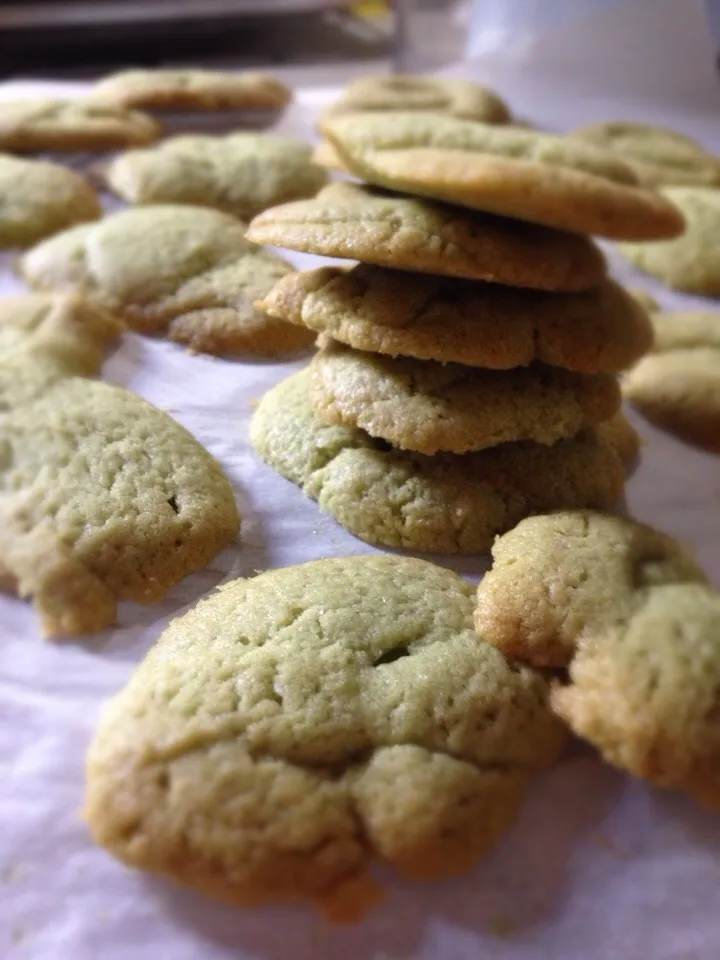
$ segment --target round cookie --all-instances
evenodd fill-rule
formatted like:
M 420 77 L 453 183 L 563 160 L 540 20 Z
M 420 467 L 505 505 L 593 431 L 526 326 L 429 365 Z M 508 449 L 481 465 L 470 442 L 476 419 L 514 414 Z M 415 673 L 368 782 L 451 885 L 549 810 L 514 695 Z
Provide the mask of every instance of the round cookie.
M 655 125 L 636 122 L 611 121 L 587 125 L 573 131 L 572 135 L 598 147 L 615 151 L 635 172 L 641 184 L 652 187 L 673 185 L 720 186 L 720 158 L 709 153 L 695 141 L 670 129 Z
M 653 423 L 676 434 L 683 439 L 707 449 L 720 452 L 720 315 L 701 311 L 673 314 L 655 314 L 652 318 L 655 336 L 653 353 L 643 358 L 623 379 L 622 394 Z
M 102 215 L 101 205 L 90 185 L 84 178 L 71 169 L 52 163 L 0 155 L 0 191 L 3 201 L 0 211 L 0 248 L 28 245 L 77 223 L 96 220 Z
M 100 80 L 91 91 L 92 102 L 117 106 L 149 109 L 216 110 L 239 109 L 277 109 L 285 106 L 293 98 L 290 90 L 269 74 L 253 72 L 236 72 L 193 69 L 134 69 L 111 74 Z
M 564 667 L 570 662 L 579 639 L 587 635 L 598 636 L 611 626 L 627 622 L 643 603 L 647 590 L 659 585 L 683 583 L 704 583 L 707 579 L 693 558 L 671 537 L 628 518 L 584 510 L 570 510 L 524 519 L 513 530 L 498 538 L 492 548 L 493 566 L 478 586 L 475 625 L 479 634 L 507 655 L 544 667 Z
M 720 189 L 681 187 L 667 187 L 660 190 L 663 195 L 682 211 L 686 224 L 685 234 L 674 239 L 651 243 L 618 243 L 618 250 L 634 266 L 657 278 L 670 288 L 706 296 L 720 296 Z
M 79 99 L 65 100 L 27 99 L 0 102 L 0 149 L 13 152 L 70 151 L 100 151 L 146 145 L 158 139 L 162 128 L 150 117 L 142 113 L 114 106 L 98 104 Z
M 311 344 L 313 335 L 297 326 L 270 318 L 252 305 L 293 268 L 272 253 L 258 249 L 246 240 L 244 223 L 216 210 L 180 205 L 159 205 L 129 209 L 109 216 L 95 225 L 72 228 L 31 249 L 20 261 L 21 276 L 35 290 L 71 290 L 90 296 L 122 317 L 132 329 L 148 333 L 166 333 L 171 340 L 188 344 L 192 349 L 221 355 L 254 352 L 270 356 L 291 352 Z
M 547 680 L 532 669 L 508 664 L 492 646 L 479 641 L 472 628 L 472 587 L 452 571 L 415 559 L 379 555 L 323 560 L 266 572 L 253 579 L 231 581 L 169 626 L 123 690 L 106 708 L 89 750 L 84 816 L 96 841 L 129 865 L 161 874 L 242 907 L 276 901 L 311 900 L 332 921 L 353 921 L 377 901 L 379 891 L 368 870 L 377 857 L 411 879 L 441 878 L 470 870 L 514 819 L 530 775 L 556 758 L 565 740 L 562 726 L 546 711 Z
M 29 294 L 0 299 L 0 412 L 33 399 L 55 381 L 73 375 L 92 376 L 98 373 L 109 345 L 119 337 L 124 328 L 121 322 L 98 306 L 75 295 Z
M 502 443 L 524 440 L 550 445 L 563 438 L 572 437 L 585 428 L 611 417 L 620 407 L 620 391 L 616 379 L 608 375 L 586 376 L 540 365 L 502 372 L 407 358 L 392 358 L 353 350 L 334 341 L 326 341 L 310 364 L 310 398 L 315 413 L 327 423 L 361 428 L 399 448 L 431 455 L 440 450 L 460 453 L 492 447 Z
M 507 123 L 511 118 L 509 108 L 495 92 L 472 81 L 458 78 L 394 74 L 359 78 L 347 86 L 339 98 L 324 111 L 321 120 L 343 114 L 371 111 L 419 111 L 456 117 L 469 120 L 500 124 Z
M 601 282 L 607 273 L 604 259 L 598 248 L 586 237 L 415 198 L 404 197 L 348 183 L 333 183 L 311 200 L 285 204 L 262 213 L 251 222 L 247 235 L 250 240 L 326 256 L 348 258 L 407 271 L 484 280 L 516 286 L 559 291 L 587 290 Z
M 355 536 L 374 544 L 447 554 L 481 553 L 488 550 L 496 534 L 514 526 L 523 516 L 564 506 L 608 506 L 621 496 L 624 482 L 622 465 L 614 449 L 592 433 L 548 447 L 530 442 L 511 444 L 465 455 L 441 454 L 432 457 L 395 450 L 358 429 L 328 425 L 314 415 L 309 399 L 309 371 L 303 370 L 274 387 L 259 403 L 251 423 L 251 440 L 258 455 L 283 476 L 293 482 Z
M 683 229 L 683 217 L 671 203 L 655 191 L 639 188 L 634 173 L 612 154 L 574 140 L 523 129 L 485 125 L 446 117 L 398 112 L 331 118 L 321 128 L 349 172 L 371 184 L 555 228 L 623 240 L 651 240 L 677 236 Z
M 652 327 L 646 313 L 618 284 L 609 280 L 586 292 L 562 295 L 385 269 L 362 263 L 348 270 L 330 267 L 288 275 L 279 282 L 258 305 L 271 316 L 296 323 L 361 350 L 503 370 L 540 362 L 582 373 L 613 373 L 630 367 L 652 345 Z
M 641 447 L 641 441 L 638 433 L 622 411 L 618 411 L 614 416 L 596 426 L 596 433 L 611 446 L 626 465 L 631 464 L 638 457 Z
M 215 459 L 183 428 L 164 413 L 123 388 L 72 377 L 56 383 L 31 402 L 18 406 L 0 418 L 0 575 L 13 584 L 19 596 L 31 598 L 47 636 L 95 632 L 114 623 L 118 601 L 154 602 L 183 577 L 206 566 L 216 554 L 234 541 L 240 523 L 231 486 Z
M 686 790 L 702 802 L 720 806 L 720 742 L 715 710 L 720 699 L 720 594 L 706 584 L 704 574 L 687 553 L 668 536 L 631 520 L 581 510 L 527 519 L 497 541 L 493 550 L 495 565 L 479 586 L 475 623 L 481 636 L 509 655 L 534 665 L 568 667 L 567 680 L 552 687 L 551 708 L 579 735 L 594 744 L 609 762 L 663 787 Z
M 131 204 L 179 203 L 211 207 L 246 220 L 273 205 L 313 196 L 327 182 L 327 175 L 310 161 L 311 148 L 299 141 L 270 134 L 237 133 L 226 137 L 200 136 L 181 136 L 168 139 L 156 147 L 122 154 L 99 172 L 105 184 L 120 198 Z

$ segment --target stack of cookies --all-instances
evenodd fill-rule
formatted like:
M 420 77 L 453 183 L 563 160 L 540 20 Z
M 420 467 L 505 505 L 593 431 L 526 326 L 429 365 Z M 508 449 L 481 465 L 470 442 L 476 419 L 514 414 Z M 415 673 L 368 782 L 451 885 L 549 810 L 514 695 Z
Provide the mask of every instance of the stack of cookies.
M 272 316 L 319 332 L 319 350 L 309 367 L 274 388 L 257 407 L 251 434 L 256 450 L 270 465 L 300 486 L 350 531 L 373 544 L 447 553 L 484 552 L 495 537 L 530 514 L 559 508 L 608 507 L 620 498 L 625 484 L 621 458 L 633 454 L 635 435 L 621 416 L 617 374 L 634 363 L 651 346 L 652 330 L 642 307 L 607 276 L 603 255 L 585 234 L 646 239 L 674 236 L 684 229 L 681 214 L 658 193 L 636 186 L 636 175 L 617 158 L 584 144 L 527 131 L 422 114 L 393 113 L 331 118 L 323 126 L 337 164 L 368 184 L 334 183 L 314 199 L 273 208 L 252 221 L 250 239 L 316 254 L 358 260 L 351 269 L 325 268 L 283 278 L 259 306 Z

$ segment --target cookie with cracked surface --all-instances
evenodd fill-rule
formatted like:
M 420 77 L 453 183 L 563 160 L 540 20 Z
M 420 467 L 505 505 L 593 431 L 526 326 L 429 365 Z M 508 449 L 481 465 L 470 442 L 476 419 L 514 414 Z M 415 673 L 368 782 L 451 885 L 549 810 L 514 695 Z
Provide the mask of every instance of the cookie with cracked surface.
M 99 372 L 107 349 L 122 333 L 124 326 L 119 320 L 95 304 L 75 295 L 30 294 L 0 299 L 0 410 L 4 410 L 32 399 L 57 380 L 74 375 L 93 376 Z
M 312 343 L 313 334 L 292 324 L 271 318 L 252 305 L 293 269 L 287 262 L 245 240 L 245 225 L 235 218 L 215 210 L 179 205 L 159 205 L 129 209 L 109 216 L 97 224 L 72 228 L 30 249 L 20 261 L 20 275 L 35 290 L 73 290 L 94 299 L 123 318 L 130 328 L 147 333 L 164 333 L 172 340 L 187 344 L 191 349 L 221 355 L 251 353 L 277 355 L 295 351 Z
M 80 378 L 65 378 L 42 392 L 37 398 L 14 408 L 0 418 L 0 553 L 3 581 L 10 580 L 19 596 L 31 598 L 47 636 L 92 633 L 114 623 L 118 601 L 152 602 L 161 599 L 171 586 L 203 567 L 234 540 L 240 524 L 232 488 L 216 460 L 180 425 L 139 397 L 119 387 Z
M 333 183 L 311 200 L 282 205 L 264 212 L 251 222 L 247 236 L 254 242 L 271 244 L 314 254 L 349 259 L 407 271 L 484 280 L 516 286 L 559 291 L 587 290 L 601 282 L 607 273 L 604 259 L 598 248 L 586 237 L 412 197 L 407 197 L 349 183 Z
M 439 450 L 460 453 L 487 448 L 514 441 L 531 440 L 548 446 L 612 416 L 620 407 L 620 391 L 616 379 L 608 374 L 587 376 L 541 365 L 502 372 L 407 358 L 391 358 L 355 350 L 331 340 L 325 340 L 310 364 L 310 398 L 315 413 L 327 423 L 359 428 L 397 447 L 431 455 Z
M 189 204 L 214 208 L 246 220 L 274 205 L 313 196 L 327 181 L 326 173 L 310 161 L 311 148 L 299 141 L 270 134 L 236 133 L 228 136 L 182 136 L 171 138 L 152 148 L 131 151 L 121 155 L 99 171 L 100 177 L 117 196 L 131 204 Z
M 545 667 L 566 667 L 572 657 L 579 637 L 600 634 L 609 627 L 628 621 L 641 605 L 648 589 L 662 584 L 705 583 L 705 575 L 689 553 L 670 536 L 631 519 L 587 510 L 569 510 L 527 518 L 495 541 L 492 549 L 493 565 L 478 587 L 475 624 L 479 634 L 507 655 Z
M 420 560 L 385 556 L 363 556 L 323 560 L 266 572 L 253 579 L 233 581 L 171 623 L 122 692 L 106 707 L 88 754 L 85 817 L 96 840 L 129 865 L 153 871 L 244 907 L 283 899 L 311 901 L 332 920 L 356 920 L 378 897 L 368 871 L 376 856 L 413 880 L 441 877 L 469 871 L 512 822 L 531 773 L 553 761 L 564 744 L 563 728 L 546 710 L 547 680 L 532 668 L 511 666 L 491 645 L 479 641 L 472 628 L 473 588 L 455 573 Z
M 362 263 L 349 270 L 329 267 L 289 275 L 281 280 L 258 305 L 271 316 L 305 326 L 359 350 L 503 370 L 538 362 L 582 373 L 612 373 L 628 368 L 652 346 L 652 327 L 643 309 L 617 284 L 609 279 L 590 291 L 571 294 L 555 294 L 380 268 Z
M 703 802 L 720 805 L 720 745 L 716 715 L 720 694 L 720 594 L 707 585 L 703 572 L 688 553 L 671 537 L 629 519 L 580 510 L 527 519 L 497 541 L 493 549 L 494 567 L 479 585 L 475 622 L 479 634 L 507 654 L 534 665 L 569 667 L 567 682 L 553 687 L 550 707 L 579 735 L 594 744 L 609 762 L 660 786 L 685 790 Z
M 99 104 L 77 99 L 67 100 L 28 99 L 0 102 L 0 149 L 12 152 L 67 151 L 100 151 L 146 145 L 158 139 L 162 131 L 158 123 L 148 115 L 120 107 Z
M 530 442 L 507 444 L 488 450 L 460 455 L 445 453 L 431 457 L 390 448 L 360 429 L 327 425 L 314 414 L 309 398 L 309 371 L 305 369 L 277 385 L 263 397 L 252 418 L 251 439 L 256 452 L 276 471 L 293 482 L 354 535 L 372 544 L 447 554 L 466 554 L 487 552 L 496 533 L 507 530 L 528 514 L 564 506 L 607 506 L 621 497 L 624 481 L 622 465 L 614 449 L 593 433 L 547 447 Z
M 712 451 L 720 452 L 720 315 L 703 311 L 652 315 L 652 321 L 655 332 L 654 350 L 627 373 L 622 382 L 622 394 L 653 423 L 692 443 Z
M 720 158 L 710 153 L 694 140 L 671 129 L 652 124 L 622 121 L 610 121 L 585 126 L 573 131 L 572 137 L 581 139 L 596 146 L 616 152 L 634 171 L 641 184 L 652 187 L 671 185 L 720 186 Z
M 659 191 L 681 210 L 687 226 L 684 234 L 676 238 L 652 243 L 618 243 L 618 250 L 632 265 L 655 277 L 672 289 L 709 296 L 720 296 L 720 190 L 708 188 L 678 187 L 666 187 Z
M 371 76 L 359 78 L 347 86 L 338 99 L 323 112 L 321 120 L 344 114 L 363 112 L 418 111 L 455 117 L 494 124 L 505 124 L 512 118 L 507 104 L 492 90 L 467 79 L 400 74 Z
M 100 202 L 86 179 L 71 169 L 53 163 L 0 155 L 0 193 L 4 199 L 0 211 L 0 248 L 26 246 L 75 224 L 99 219 L 102 214 Z
M 274 110 L 284 107 L 292 98 L 291 91 L 272 75 L 258 72 L 236 72 L 193 69 L 138 69 L 119 72 L 102 78 L 94 87 L 90 96 L 93 102 L 127 108 L 201 110 L 250 109 Z
M 430 115 L 397 112 L 384 114 L 361 114 L 327 119 L 321 126 L 324 135 L 337 152 L 347 171 L 371 184 L 560 229 L 622 240 L 652 240 L 678 236 L 684 228 L 683 217 L 670 201 L 653 190 L 641 188 L 633 171 L 613 154 L 575 140 L 519 128 L 501 127 Z

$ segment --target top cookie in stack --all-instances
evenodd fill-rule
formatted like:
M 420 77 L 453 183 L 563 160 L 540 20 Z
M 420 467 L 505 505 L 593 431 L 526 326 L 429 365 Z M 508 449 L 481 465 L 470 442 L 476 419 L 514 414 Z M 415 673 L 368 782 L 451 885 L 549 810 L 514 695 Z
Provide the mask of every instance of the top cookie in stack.
M 682 231 L 682 215 L 659 194 L 636 187 L 635 175 L 619 161 L 597 149 L 557 137 L 424 114 L 388 113 L 329 118 L 322 129 L 344 168 L 370 185 L 333 184 L 312 200 L 276 207 L 252 221 L 250 238 L 316 254 L 360 260 L 352 269 L 326 268 L 282 279 L 261 304 L 269 314 L 321 332 L 319 351 L 309 368 L 272 390 L 260 404 L 253 422 L 253 441 L 258 452 L 281 473 L 296 482 L 353 533 L 373 543 L 449 553 L 485 552 L 495 536 L 529 514 L 564 507 L 607 507 L 622 495 L 624 478 L 619 456 L 634 446 L 630 428 L 620 418 L 616 374 L 632 364 L 651 345 L 651 326 L 641 307 L 606 275 L 604 258 L 586 234 L 662 238 Z

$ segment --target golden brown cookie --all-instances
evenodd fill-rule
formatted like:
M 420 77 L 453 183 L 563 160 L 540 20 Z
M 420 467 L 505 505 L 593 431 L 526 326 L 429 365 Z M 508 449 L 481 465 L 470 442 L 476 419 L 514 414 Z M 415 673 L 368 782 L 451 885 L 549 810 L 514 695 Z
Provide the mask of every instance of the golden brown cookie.
M 621 121 L 589 124 L 574 131 L 572 135 L 596 146 L 615 151 L 634 171 L 643 185 L 652 187 L 668 185 L 720 186 L 720 158 L 710 153 L 694 140 L 668 128 L 646 123 Z
M 654 191 L 637 187 L 635 174 L 610 152 L 605 152 L 574 140 L 523 129 L 485 125 L 446 117 L 398 112 L 385 114 L 362 114 L 326 119 L 321 128 L 349 172 L 371 184 L 565 230 L 623 240 L 661 239 L 680 235 L 684 226 L 683 217 L 671 202 Z
M 309 399 L 309 371 L 303 370 L 274 387 L 261 401 L 252 420 L 251 439 L 256 452 L 280 474 L 300 486 L 302 490 L 355 536 L 377 545 L 449 554 L 483 553 L 489 549 L 496 534 L 510 528 L 526 515 L 565 506 L 609 506 L 621 496 L 624 483 L 623 467 L 614 448 L 591 431 L 576 439 L 561 441 L 550 447 L 530 442 L 506 444 L 487 450 L 462 455 L 440 454 L 431 457 L 394 449 L 359 429 L 327 425 L 314 414 Z
M 119 72 L 101 79 L 92 90 L 91 97 L 95 102 L 123 107 L 133 107 L 154 110 L 158 109 L 209 110 L 234 109 L 277 109 L 286 105 L 292 97 L 291 91 L 271 75 L 265 73 L 217 71 L 194 69 L 137 69 Z
M 410 358 L 391 358 L 359 351 L 327 339 L 310 364 L 310 398 L 315 413 L 327 423 L 360 428 L 398 448 L 432 455 L 440 450 L 461 453 L 493 447 L 503 443 L 526 440 L 549 445 L 611 417 L 620 407 L 620 392 L 616 379 L 609 375 L 587 376 L 541 365 L 501 372 Z
M 650 243 L 620 243 L 617 249 L 630 263 L 660 280 L 670 288 L 706 296 L 720 296 L 720 189 L 685 187 L 666 187 L 660 192 L 681 210 L 686 222 L 686 230 L 684 234 L 674 239 Z
M 246 240 L 244 223 L 219 211 L 182 205 L 156 205 L 131 209 L 111 215 L 96 225 L 73 228 L 31 249 L 21 260 L 20 273 L 29 286 L 37 290 L 72 290 L 89 296 L 123 317 L 130 328 L 149 333 L 166 333 L 172 340 L 188 344 L 192 349 L 221 355 L 254 352 L 270 356 L 292 352 L 312 343 L 313 334 L 294 325 L 268 317 L 252 305 L 293 269 L 289 264 L 267 251 L 260 250 Z
M 351 83 L 342 93 L 339 98 L 324 111 L 321 120 L 342 114 L 370 111 L 417 111 L 450 116 L 489 123 L 506 124 L 510 119 L 510 109 L 495 92 L 472 81 L 460 78 L 394 74 L 363 77 Z
M 632 464 L 639 454 L 642 443 L 638 433 L 622 411 L 618 411 L 613 417 L 597 425 L 596 431 L 616 452 L 625 465 Z
M 614 372 L 627 368 L 652 346 L 652 327 L 646 314 L 619 285 L 609 280 L 584 293 L 558 294 L 397 271 L 361 264 L 349 270 L 330 267 L 289 275 L 281 280 L 258 305 L 271 316 L 303 325 L 360 350 L 506 370 L 538 362 L 583 373 Z
M 161 134 L 161 128 L 151 116 L 117 106 L 104 105 L 83 100 L 26 99 L 0 102 L 0 150 L 16 152 L 65 151 L 100 151 L 146 145 L 156 140 Z
M 575 291 L 588 289 L 602 281 L 607 271 L 603 256 L 592 242 L 581 236 L 417 198 L 405 197 L 348 183 L 334 183 L 322 190 L 314 199 L 285 204 L 264 212 L 251 222 L 247 235 L 250 240 L 321 255 L 351 259 L 409 271 L 482 280 L 546 290 Z
M 510 664 L 472 631 L 473 588 L 455 573 L 417 559 L 382 556 L 359 556 L 324 560 L 266 572 L 253 579 L 232 581 L 169 626 L 124 689 L 106 708 L 88 754 L 85 817 L 96 840 L 129 865 L 161 874 L 242 907 L 287 900 L 311 901 L 332 921 L 354 921 L 378 900 L 378 888 L 368 871 L 376 857 L 411 879 L 431 879 L 466 872 L 489 850 L 515 817 L 531 773 L 555 760 L 565 740 L 562 728 L 545 707 L 548 683 L 539 672 Z

